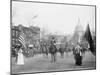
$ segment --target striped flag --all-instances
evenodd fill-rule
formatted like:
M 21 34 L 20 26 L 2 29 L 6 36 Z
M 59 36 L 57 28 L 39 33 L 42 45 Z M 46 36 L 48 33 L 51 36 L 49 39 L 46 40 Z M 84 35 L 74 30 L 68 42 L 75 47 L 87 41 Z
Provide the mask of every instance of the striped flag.
M 19 36 L 18 41 L 21 43 L 24 48 L 26 48 L 25 41 L 25 35 L 22 31 Z

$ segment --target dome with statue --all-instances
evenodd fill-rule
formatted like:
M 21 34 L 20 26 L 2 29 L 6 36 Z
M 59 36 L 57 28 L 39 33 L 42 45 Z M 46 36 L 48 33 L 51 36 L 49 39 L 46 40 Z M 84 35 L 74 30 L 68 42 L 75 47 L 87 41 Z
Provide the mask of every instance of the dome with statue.
M 80 22 L 80 19 L 78 19 L 78 23 L 75 28 L 75 33 L 83 32 L 83 27 Z
M 76 43 L 81 41 L 82 37 L 82 36 L 84 32 L 83 28 L 80 22 L 80 19 L 78 19 L 78 23 L 75 28 L 74 33 L 71 39 L 71 43 L 76 44 Z

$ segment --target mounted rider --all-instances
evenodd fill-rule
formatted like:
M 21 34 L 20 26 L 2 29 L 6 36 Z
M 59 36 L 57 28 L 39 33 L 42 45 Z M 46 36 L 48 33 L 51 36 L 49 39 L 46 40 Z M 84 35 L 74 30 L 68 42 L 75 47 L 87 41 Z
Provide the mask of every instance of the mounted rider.
M 49 51 L 51 55 L 52 62 L 55 62 L 56 60 L 56 54 L 57 50 L 56 45 L 56 41 L 54 37 L 52 37 L 50 44 L 51 44 L 49 50 Z

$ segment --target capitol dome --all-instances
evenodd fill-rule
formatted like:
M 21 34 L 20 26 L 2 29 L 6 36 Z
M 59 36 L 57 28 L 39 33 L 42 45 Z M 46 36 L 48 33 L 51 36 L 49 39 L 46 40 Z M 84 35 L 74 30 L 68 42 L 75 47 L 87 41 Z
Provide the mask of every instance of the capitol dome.
M 83 28 L 80 22 L 80 19 L 78 19 L 78 23 L 76 27 L 75 28 L 75 32 L 83 32 Z
M 75 28 L 75 32 L 82 32 L 83 31 L 83 27 L 81 25 L 77 25 Z

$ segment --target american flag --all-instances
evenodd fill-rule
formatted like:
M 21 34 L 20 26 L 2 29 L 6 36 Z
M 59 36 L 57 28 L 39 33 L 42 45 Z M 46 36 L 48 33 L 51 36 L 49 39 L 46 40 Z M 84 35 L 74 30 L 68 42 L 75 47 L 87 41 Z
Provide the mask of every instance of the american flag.
M 19 36 L 18 41 L 21 43 L 24 48 L 26 48 L 25 41 L 25 35 L 22 31 Z

